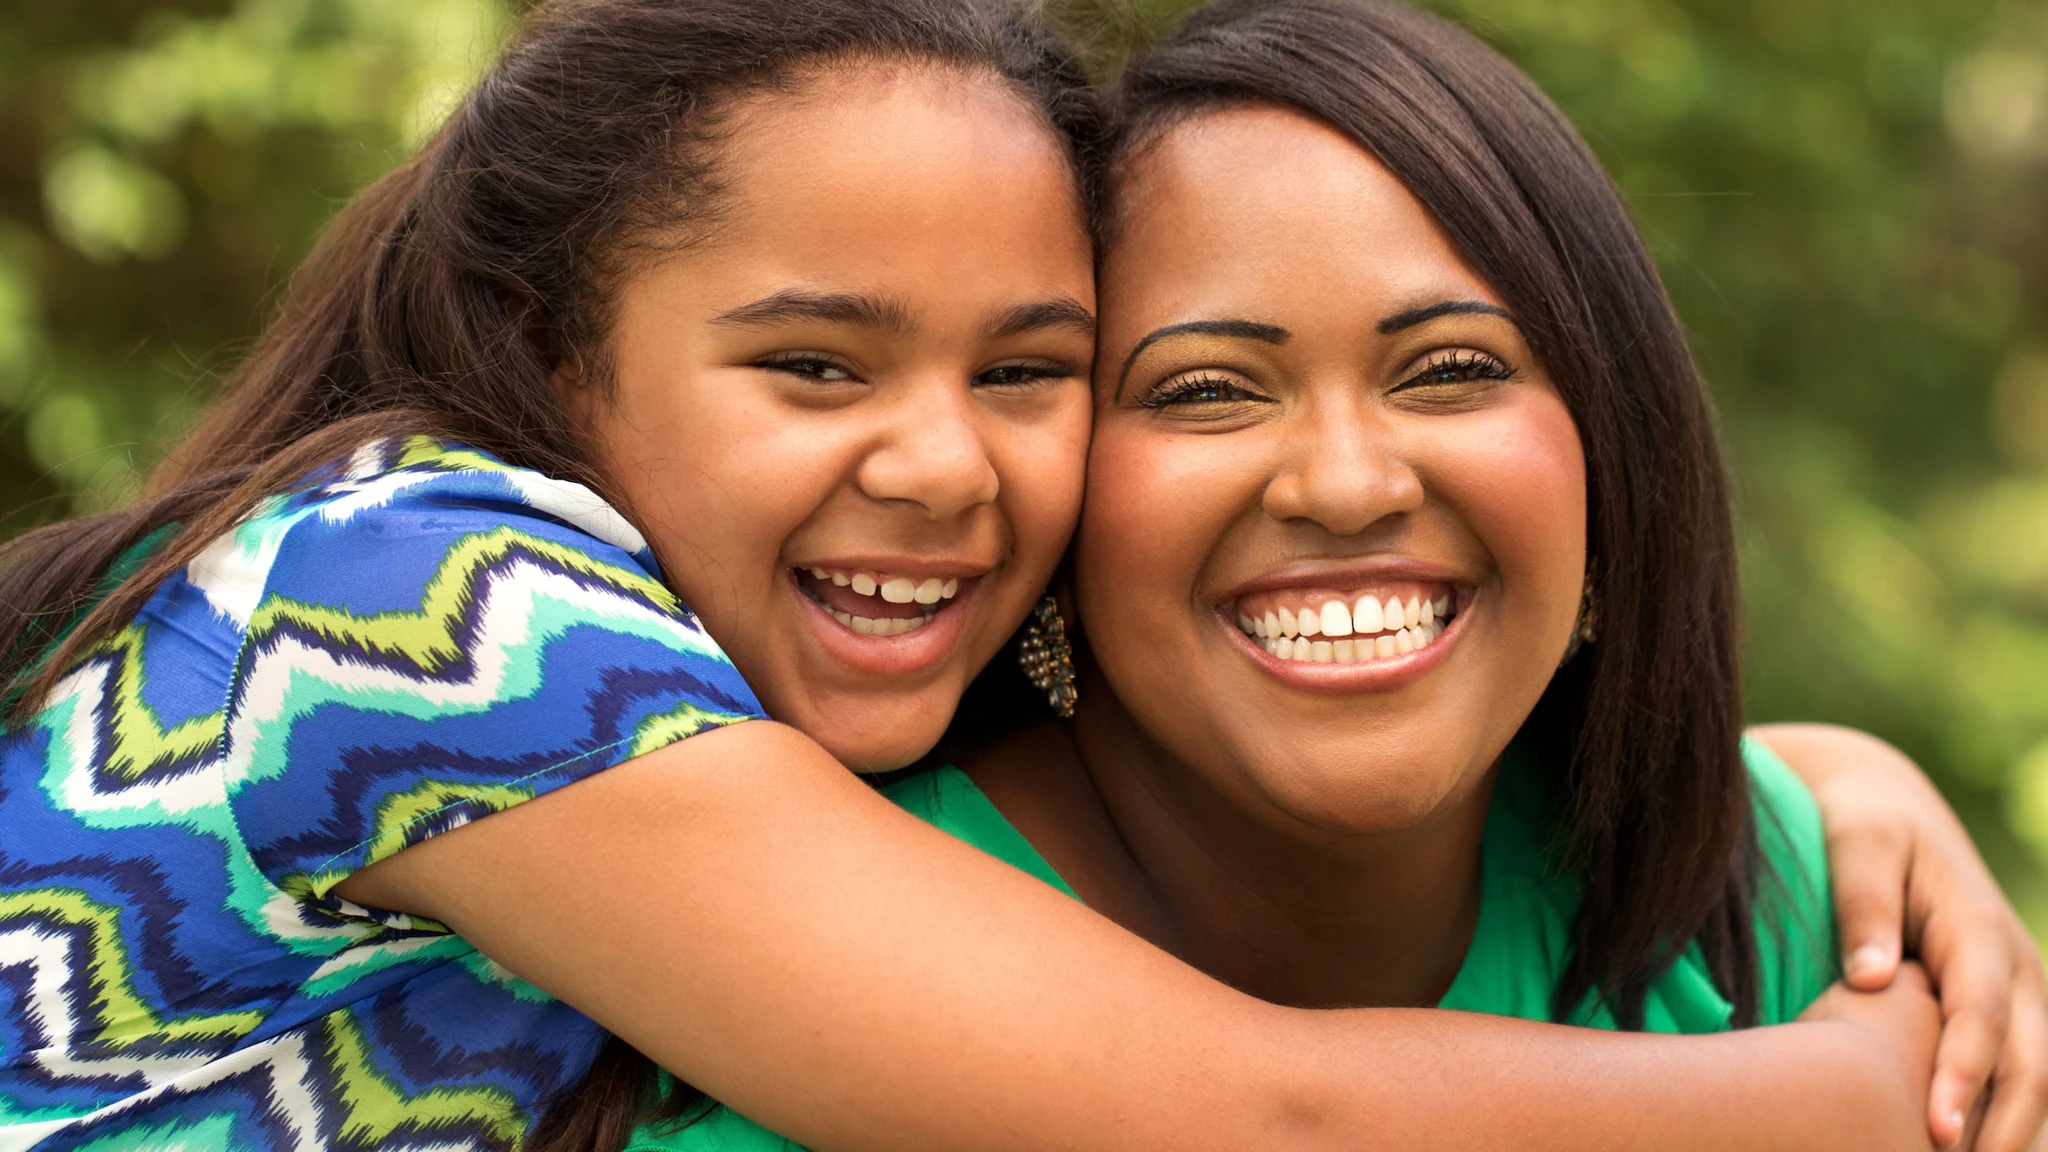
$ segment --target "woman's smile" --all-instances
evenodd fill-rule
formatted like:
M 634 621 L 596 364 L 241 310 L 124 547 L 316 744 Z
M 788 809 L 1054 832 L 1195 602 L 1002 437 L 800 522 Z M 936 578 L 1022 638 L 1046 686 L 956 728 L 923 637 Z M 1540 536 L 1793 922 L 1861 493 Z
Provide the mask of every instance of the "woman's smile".
M 1234 628 L 1255 665 L 1295 687 L 1313 691 L 1372 692 L 1405 686 L 1437 667 L 1456 639 L 1455 621 L 1470 606 L 1476 585 L 1419 560 L 1391 558 L 1310 570 L 1291 565 L 1253 581 L 1218 608 L 1219 619 L 1234 620 Z

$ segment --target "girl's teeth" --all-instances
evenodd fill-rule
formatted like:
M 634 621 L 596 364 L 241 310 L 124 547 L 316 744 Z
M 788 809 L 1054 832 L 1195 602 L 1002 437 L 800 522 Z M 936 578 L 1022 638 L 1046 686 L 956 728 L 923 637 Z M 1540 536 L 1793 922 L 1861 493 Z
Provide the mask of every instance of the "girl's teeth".
M 1433 600 L 1423 600 L 1420 606 L 1420 622 L 1425 625 L 1432 623 L 1437 618 Z
M 1404 628 L 1408 622 L 1403 605 L 1397 598 L 1390 597 L 1384 602 L 1383 615 L 1383 627 L 1387 630 L 1392 631 Z
M 900 635 L 920 628 L 929 622 L 929 617 L 897 618 L 868 618 L 832 610 L 831 615 L 841 624 L 859 635 L 889 636 Z
M 812 567 L 805 570 L 818 581 L 828 580 L 837 587 L 850 587 L 857 594 L 865 596 L 879 595 L 888 603 L 932 605 L 957 596 L 960 586 L 960 579 L 929 577 L 921 579 L 859 570 Z
M 1341 601 L 1334 600 L 1325 603 L 1322 607 L 1319 620 L 1322 634 L 1333 637 L 1343 637 L 1351 635 L 1353 631 L 1351 614 L 1347 606 Z

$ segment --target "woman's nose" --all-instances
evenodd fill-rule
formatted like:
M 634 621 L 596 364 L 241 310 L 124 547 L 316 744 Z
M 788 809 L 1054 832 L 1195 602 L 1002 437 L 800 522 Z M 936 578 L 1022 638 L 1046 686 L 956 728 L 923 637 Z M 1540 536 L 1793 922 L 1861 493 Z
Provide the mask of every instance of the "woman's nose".
M 1303 421 L 1288 438 L 1289 452 L 1262 494 L 1265 513 L 1280 521 L 1310 520 L 1335 536 L 1355 536 L 1384 517 L 1418 509 L 1424 501 L 1423 483 L 1393 432 L 1347 405 L 1340 411 L 1320 411 Z
M 893 408 L 886 432 L 864 458 L 857 472 L 857 483 L 866 496 L 879 501 L 903 501 L 920 506 L 932 520 L 946 520 L 995 500 L 1000 485 L 972 395 L 954 383 L 951 387 L 918 389 Z

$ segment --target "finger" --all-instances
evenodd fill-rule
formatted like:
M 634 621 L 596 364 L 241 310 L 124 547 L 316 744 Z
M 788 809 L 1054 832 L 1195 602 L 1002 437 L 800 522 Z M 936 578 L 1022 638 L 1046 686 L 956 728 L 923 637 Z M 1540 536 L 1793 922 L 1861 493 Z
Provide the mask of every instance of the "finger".
M 1960 1138 L 1966 1116 L 1981 1094 L 2007 1041 L 2011 1020 L 2013 969 L 2008 948 L 1985 948 L 1949 958 L 1940 980 L 1939 994 L 1945 1020 L 1936 1055 L 1935 1074 L 1929 1097 L 1930 1130 L 1946 1147 Z
M 1864 824 L 1829 835 L 1830 873 L 1844 964 L 1845 982 L 1858 990 L 1873 991 L 1886 987 L 1894 976 L 1902 954 L 1902 928 L 1912 840 L 1908 830 Z
M 2019 1152 L 2040 1145 L 2044 1121 L 2048 1121 L 2048 1000 L 2038 959 L 2026 957 L 2013 992 L 2010 1025 L 2003 1051 L 1992 1076 L 1989 1106 L 1976 1148 L 1983 1152 Z

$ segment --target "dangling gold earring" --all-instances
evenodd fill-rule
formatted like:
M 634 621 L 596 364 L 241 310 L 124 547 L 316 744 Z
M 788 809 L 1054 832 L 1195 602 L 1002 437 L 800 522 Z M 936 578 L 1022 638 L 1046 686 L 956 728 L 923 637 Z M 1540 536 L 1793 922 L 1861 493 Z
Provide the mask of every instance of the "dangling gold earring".
M 1584 587 L 1576 625 L 1560 663 L 1560 667 L 1572 660 L 1584 645 L 1592 643 L 1597 638 L 1598 608 L 1592 577 L 1589 573 Z
M 1073 716 L 1077 699 L 1071 647 L 1067 638 L 1065 624 L 1053 595 L 1047 593 L 1035 608 L 1019 650 L 1019 663 L 1029 682 L 1045 695 L 1054 713 L 1062 719 Z

